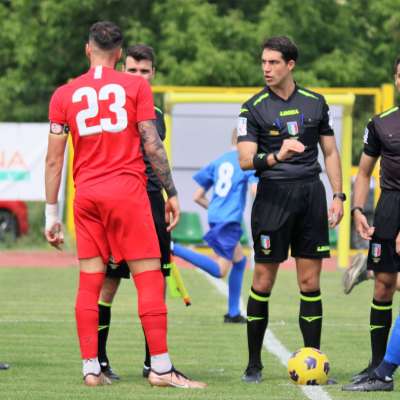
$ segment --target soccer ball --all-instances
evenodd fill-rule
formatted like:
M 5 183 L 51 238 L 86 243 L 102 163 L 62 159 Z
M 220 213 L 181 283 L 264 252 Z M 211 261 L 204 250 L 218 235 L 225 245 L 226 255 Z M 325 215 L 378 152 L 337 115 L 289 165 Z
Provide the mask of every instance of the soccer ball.
M 321 385 L 326 384 L 330 367 L 329 361 L 326 355 L 319 350 L 311 347 L 305 347 L 298 350 L 291 355 L 288 362 L 288 372 L 290 380 L 295 384 L 304 385 Z

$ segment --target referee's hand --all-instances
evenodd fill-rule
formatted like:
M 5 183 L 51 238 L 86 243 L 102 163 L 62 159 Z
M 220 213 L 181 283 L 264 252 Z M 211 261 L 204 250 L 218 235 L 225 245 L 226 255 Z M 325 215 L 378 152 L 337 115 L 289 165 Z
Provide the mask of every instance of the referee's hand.
M 291 157 L 296 154 L 299 154 L 304 152 L 305 148 L 304 144 L 297 140 L 289 139 L 285 139 L 282 143 L 282 145 L 277 155 L 279 160 L 283 161 Z
M 359 211 L 354 212 L 354 222 L 356 230 L 360 236 L 362 238 L 366 240 L 371 240 L 375 229 L 374 227 L 370 227 L 368 223 L 367 219 L 365 215 Z
M 180 215 L 180 208 L 177 196 L 173 196 L 169 198 L 168 198 L 165 205 L 165 220 L 167 224 L 167 231 L 170 231 L 174 229 L 179 221 Z

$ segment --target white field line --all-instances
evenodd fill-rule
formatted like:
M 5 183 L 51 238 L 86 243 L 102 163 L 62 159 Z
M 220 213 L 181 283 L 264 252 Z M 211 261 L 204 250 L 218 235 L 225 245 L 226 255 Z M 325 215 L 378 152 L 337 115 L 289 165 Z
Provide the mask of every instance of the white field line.
M 286 369 L 288 360 L 291 354 L 275 336 L 270 329 L 267 329 L 263 344 L 267 351 L 276 356 Z M 328 393 L 320 386 L 306 386 L 301 385 L 299 387 L 310 400 L 332 400 Z M 196 268 L 196 270 L 203 274 L 213 285 L 218 291 L 226 297 L 228 296 L 228 285 L 221 279 L 215 278 L 206 273 L 202 272 L 201 270 Z M 245 310 L 242 298 L 241 297 L 240 305 L 241 313 L 246 316 L 246 310 Z

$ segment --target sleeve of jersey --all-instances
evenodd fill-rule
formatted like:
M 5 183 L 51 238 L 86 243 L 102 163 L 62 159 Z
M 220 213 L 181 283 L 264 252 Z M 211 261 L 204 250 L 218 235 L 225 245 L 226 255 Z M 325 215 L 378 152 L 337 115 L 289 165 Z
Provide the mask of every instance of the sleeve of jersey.
M 193 178 L 199 186 L 201 186 L 205 191 L 209 190 L 212 186 L 214 182 L 213 181 L 213 165 L 212 163 L 204 167 L 195 174 L 194 173 Z
M 240 116 L 239 114 L 237 125 L 237 138 L 238 142 L 246 142 L 244 141 L 258 142 L 258 137 L 261 129 L 246 104 L 244 104 L 241 109 Z
M 330 136 L 334 135 L 334 132 L 330 124 L 329 106 L 327 104 L 325 100 L 326 99 L 323 99 L 322 112 L 322 116 L 319 128 L 319 131 L 320 135 Z
M 162 141 L 164 141 L 166 137 L 166 127 L 163 113 L 160 113 L 162 112 L 156 110 L 157 126 L 157 130 L 160 137 Z
M 137 100 L 136 104 L 137 110 L 137 122 L 156 119 L 156 114 L 155 116 L 153 97 L 151 89 L 149 84 L 143 79 L 138 91 L 137 96 Z
M 66 122 L 65 113 L 63 109 L 62 104 L 61 98 L 62 98 L 60 89 L 57 89 L 53 94 L 50 101 L 49 106 L 49 110 L 48 117 L 50 122 L 54 122 L 60 124 L 65 124 Z
M 370 121 L 365 129 L 364 136 L 364 147 L 363 152 L 367 155 L 373 157 L 379 157 L 379 156 L 381 152 L 381 145 L 377 135 L 373 121 Z

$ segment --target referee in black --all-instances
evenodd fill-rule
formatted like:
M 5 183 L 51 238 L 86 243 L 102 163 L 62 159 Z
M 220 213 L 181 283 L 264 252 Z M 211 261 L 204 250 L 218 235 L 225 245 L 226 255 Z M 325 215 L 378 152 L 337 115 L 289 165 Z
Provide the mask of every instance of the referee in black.
M 362 238 L 369 241 L 369 250 L 367 262 L 367 268 L 373 271 L 375 276 L 373 298 L 371 303 L 370 320 L 371 361 L 367 367 L 351 378 L 353 384 L 345 386 L 343 390 L 382 390 L 386 383 L 375 380 L 368 380 L 374 370 L 384 358 L 389 334 L 392 322 L 392 302 L 396 287 L 397 274 L 400 270 L 400 120 L 400 112 L 399 107 L 394 107 L 372 118 L 367 124 L 364 135 L 364 147 L 359 164 L 358 174 L 355 181 L 352 213 L 356 230 Z M 369 225 L 363 210 L 369 191 L 371 174 L 380 156 L 380 180 L 381 194 L 375 211 L 373 227 Z M 394 62 L 394 76 L 396 88 L 400 92 L 400 56 Z
M 242 106 L 238 122 L 238 150 L 242 169 L 256 169 L 260 180 L 252 212 L 252 229 L 255 257 L 255 268 L 247 308 L 247 327 L 249 363 L 241 380 L 250 383 L 259 383 L 261 379 L 261 349 L 268 322 L 268 303 L 280 263 L 287 259 L 289 246 L 296 261 L 297 277 L 300 293 L 299 323 L 305 346 L 319 348 L 322 324 L 322 307 L 320 287 L 321 260 L 330 256 L 328 226 L 335 227 L 343 217 L 343 202 L 346 198 L 342 190 L 341 163 L 332 128 L 329 124 L 328 107 L 323 96 L 298 86 L 292 75 L 299 54 L 295 44 L 286 37 L 272 37 L 263 43 L 262 60 L 262 69 L 266 84 L 263 90 L 251 98 Z M 334 194 L 328 213 L 324 186 L 319 178 L 321 168 L 318 162 L 318 143 L 322 149 L 327 173 Z

